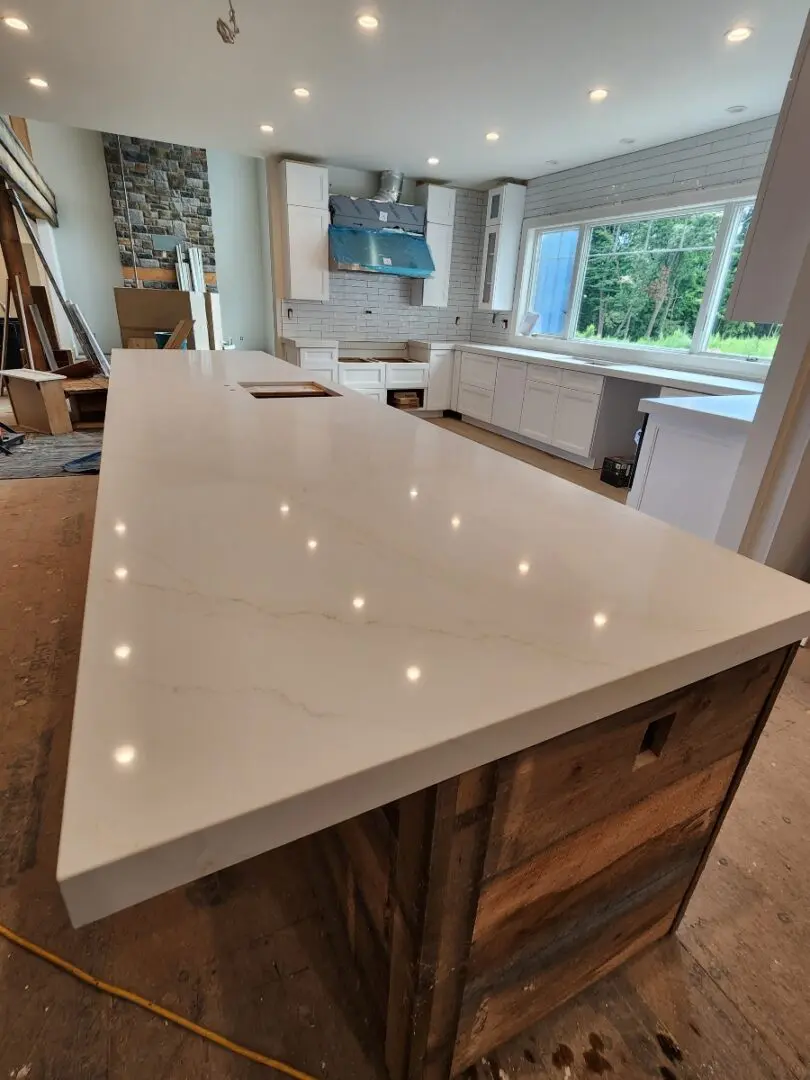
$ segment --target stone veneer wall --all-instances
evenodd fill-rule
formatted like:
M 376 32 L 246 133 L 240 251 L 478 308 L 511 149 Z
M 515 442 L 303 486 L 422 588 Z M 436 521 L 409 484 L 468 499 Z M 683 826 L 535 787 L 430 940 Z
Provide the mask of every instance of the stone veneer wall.
M 143 269 L 161 269 L 174 272 L 176 261 L 174 246 L 168 251 L 156 250 L 154 238 L 158 236 L 175 237 L 201 249 L 205 272 L 213 273 L 216 269 L 208 168 L 206 150 L 122 135 L 120 139 L 131 226 L 138 266 Z M 122 266 L 131 267 L 133 263 L 117 135 L 102 132 L 103 143 L 115 226 Z M 176 279 L 165 281 L 146 281 L 145 286 L 161 288 L 177 288 Z

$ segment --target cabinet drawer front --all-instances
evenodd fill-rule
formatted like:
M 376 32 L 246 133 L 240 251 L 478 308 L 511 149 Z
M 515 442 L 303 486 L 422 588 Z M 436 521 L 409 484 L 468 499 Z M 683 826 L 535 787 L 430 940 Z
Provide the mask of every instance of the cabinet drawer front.
M 387 400 L 386 390 L 382 389 L 368 389 L 359 387 L 355 388 L 356 392 L 371 400 L 372 400 L 385 404 Z
M 337 361 L 337 350 L 333 348 L 321 348 L 303 348 L 299 349 L 300 365 L 303 368 L 311 368 L 316 367 L 321 368 Z
M 462 353 L 461 368 L 461 381 L 466 384 L 480 387 L 485 389 L 494 390 L 497 374 L 497 368 L 498 362 L 497 358 L 478 355 L 473 353 Z
M 334 366 L 327 366 L 319 367 L 310 365 L 307 369 L 307 377 L 315 381 L 336 382 L 336 375 Z
M 590 393 L 600 393 L 604 384 L 604 377 L 594 374 L 568 370 L 561 371 L 561 384 L 563 387 L 586 391 Z
M 466 384 L 462 382 L 459 388 L 458 409 L 461 413 L 487 422 L 491 420 L 494 395 L 492 390 L 486 390 L 479 387 Z
M 528 365 L 527 382 L 531 383 L 547 383 L 556 385 L 560 385 L 562 374 L 561 369 L 534 364 L 530 362 Z
M 388 362 L 385 366 L 385 385 L 390 388 L 422 388 L 428 385 L 428 364 L 414 363 L 406 363 L 398 364 Z
M 338 363 L 338 380 L 341 384 L 356 388 L 383 388 L 385 384 L 385 377 L 384 364 L 380 363 L 356 364 Z

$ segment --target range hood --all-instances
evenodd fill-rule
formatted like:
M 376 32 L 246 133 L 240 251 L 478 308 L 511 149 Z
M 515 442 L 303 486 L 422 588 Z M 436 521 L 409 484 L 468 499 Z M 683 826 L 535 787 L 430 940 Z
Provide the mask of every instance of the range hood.
M 435 272 L 435 265 L 425 238 L 426 212 L 424 207 L 401 204 L 398 199 L 402 181 L 401 174 L 383 173 L 380 190 L 374 199 L 362 199 L 339 195 L 330 197 L 331 224 L 329 230 L 330 266 L 336 270 L 377 273 L 425 279 Z

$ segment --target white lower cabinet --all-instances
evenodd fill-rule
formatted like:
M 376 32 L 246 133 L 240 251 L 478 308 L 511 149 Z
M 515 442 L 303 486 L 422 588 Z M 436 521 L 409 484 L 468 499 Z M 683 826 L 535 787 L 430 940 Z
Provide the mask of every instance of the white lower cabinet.
M 529 438 L 546 443 L 552 443 L 557 402 L 560 392 L 559 386 L 552 383 L 531 381 L 526 383 L 520 422 L 518 429 L 519 433 Z
M 494 391 L 461 382 L 459 386 L 458 403 L 458 410 L 461 414 L 487 422 L 491 422 L 493 405 Z
M 426 404 L 427 410 L 442 410 L 451 408 L 454 359 L 455 355 L 454 350 L 450 349 L 436 350 L 431 349 L 429 363 L 429 379 Z
M 558 394 L 551 441 L 554 446 L 582 457 L 588 457 L 591 451 L 600 402 L 600 394 L 580 390 L 561 387 Z
M 361 394 L 366 397 L 384 404 L 387 402 L 387 395 L 386 390 L 382 389 L 354 388 L 357 393 Z
M 491 422 L 496 426 L 516 433 L 520 427 L 527 374 L 527 363 L 505 359 L 499 359 L 498 363 Z

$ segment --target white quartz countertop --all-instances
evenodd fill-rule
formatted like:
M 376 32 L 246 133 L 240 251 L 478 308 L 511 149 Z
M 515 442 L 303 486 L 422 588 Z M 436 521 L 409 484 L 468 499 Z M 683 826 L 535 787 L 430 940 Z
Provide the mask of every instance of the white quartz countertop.
M 810 588 L 533 467 L 356 394 L 313 399 L 255 399 L 239 382 L 300 381 L 301 370 L 260 353 L 127 351 L 114 352 L 58 862 L 58 878 L 74 924 L 84 923 L 440 780 L 774 649 L 810 633 Z
M 524 360 L 528 362 L 590 372 L 609 377 L 673 387 L 711 394 L 739 394 L 762 393 L 763 382 L 694 373 L 658 367 L 618 363 L 605 364 L 549 352 L 540 352 L 535 350 L 456 342 L 454 347 L 461 350 Z
M 707 429 L 723 427 L 747 430 L 753 421 L 760 401 L 760 395 L 732 395 L 726 396 L 643 398 L 639 404 L 639 411 L 658 417 L 669 417 L 674 423 L 688 418 L 692 422 L 699 422 Z

